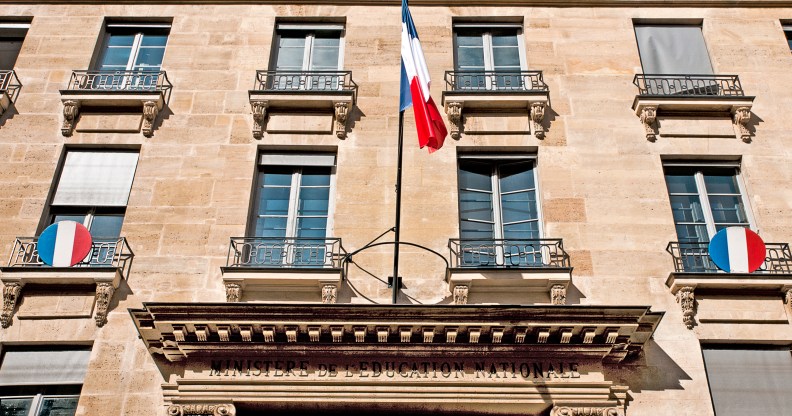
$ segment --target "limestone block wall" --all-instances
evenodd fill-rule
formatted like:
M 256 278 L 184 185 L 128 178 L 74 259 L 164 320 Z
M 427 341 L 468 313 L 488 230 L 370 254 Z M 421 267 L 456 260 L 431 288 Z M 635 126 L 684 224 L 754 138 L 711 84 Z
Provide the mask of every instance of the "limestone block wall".
M 122 229 L 136 255 L 131 273 L 113 299 L 108 324 L 99 330 L 91 319 L 15 320 L 9 329 L 0 330 L 1 343 L 87 342 L 95 345 L 77 414 L 163 415 L 162 373 L 138 337 L 127 310 L 148 302 L 220 302 L 226 300 L 219 267 L 225 265 L 230 236 L 244 236 L 259 150 L 333 149 L 338 154 L 332 235 L 342 238 L 347 252 L 359 248 L 394 225 L 399 83 L 400 13 L 399 5 L 112 4 L 1 4 L 0 16 L 33 18 L 15 68 L 24 86 L 14 109 L 0 120 L 0 254 L 9 253 L 15 237 L 36 234 L 56 172 L 56 166 L 66 146 L 131 147 L 139 149 L 140 157 Z M 662 157 L 740 157 L 747 194 L 760 233 L 766 242 L 792 242 L 792 199 L 787 108 L 792 100 L 792 58 L 781 27 L 781 19 L 792 18 L 792 8 L 580 7 L 413 6 L 413 13 L 431 74 L 435 99 L 438 103 L 445 70 L 453 69 L 452 22 L 458 17 L 522 17 L 528 68 L 542 71 L 551 91 L 545 140 L 526 134 L 465 134 L 457 141 L 447 138 L 443 149 L 431 155 L 418 148 L 411 110 L 405 118 L 402 238 L 446 254 L 448 239 L 458 237 L 457 160 L 459 153 L 479 150 L 536 151 L 544 236 L 563 239 L 574 269 L 567 303 L 589 305 L 639 304 L 668 312 L 640 362 L 613 369 L 606 379 L 631 386 L 629 414 L 712 414 L 697 332 L 684 329 L 682 313 L 664 283 L 674 265 L 664 247 L 676 237 L 662 169 Z M 738 74 L 747 94 L 757 96 L 752 112 L 753 142 L 719 138 L 661 138 L 651 143 L 630 107 L 636 91 L 631 78 L 641 70 L 632 19 L 691 19 L 702 19 L 704 37 L 716 73 Z M 356 107 L 350 111 L 349 135 L 343 141 L 330 134 L 267 134 L 255 141 L 248 95 L 256 70 L 268 68 L 275 22 L 279 17 L 334 17 L 346 21 L 344 67 L 360 87 Z M 175 88 L 151 139 L 137 133 L 76 133 L 68 138 L 61 135 L 62 109 L 60 94 L 74 69 L 88 69 L 105 18 L 173 18 L 163 66 Z M 403 303 L 435 304 L 449 302 L 444 263 L 433 255 L 410 247 L 402 248 Z M 381 247 L 357 256 L 339 296 L 340 301 L 389 303 L 391 294 L 385 283 L 392 267 L 392 248 Z

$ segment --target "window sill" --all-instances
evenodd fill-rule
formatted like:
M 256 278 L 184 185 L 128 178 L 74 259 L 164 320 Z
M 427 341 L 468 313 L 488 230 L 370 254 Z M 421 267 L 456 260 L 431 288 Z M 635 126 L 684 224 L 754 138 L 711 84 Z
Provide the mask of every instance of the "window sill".
M 543 139 L 545 135 L 545 128 L 543 124 L 545 110 L 549 104 L 549 91 L 532 91 L 466 90 L 449 90 L 442 93 L 442 104 L 449 120 L 451 137 L 458 140 L 465 131 L 466 114 L 470 115 L 476 113 L 492 113 L 497 112 L 501 117 L 505 113 L 515 113 L 528 115 L 529 126 L 528 131 L 538 139 Z M 482 132 L 487 132 L 485 128 Z
M 470 297 L 477 304 L 546 304 L 561 305 L 565 304 L 566 291 L 571 281 L 571 274 L 572 268 L 568 267 L 553 268 L 549 267 L 535 268 L 467 268 L 448 268 L 448 275 L 449 289 L 453 296 L 453 304 L 467 304 Z
M 341 283 L 343 275 L 343 269 L 332 267 L 324 268 L 320 267 L 312 268 L 305 267 L 285 268 L 250 267 L 221 267 L 224 285 L 226 289 L 226 301 L 231 302 L 240 302 L 244 293 L 256 292 L 266 299 L 260 299 L 256 296 L 249 296 L 256 300 L 334 303 L 336 302 L 338 288 Z

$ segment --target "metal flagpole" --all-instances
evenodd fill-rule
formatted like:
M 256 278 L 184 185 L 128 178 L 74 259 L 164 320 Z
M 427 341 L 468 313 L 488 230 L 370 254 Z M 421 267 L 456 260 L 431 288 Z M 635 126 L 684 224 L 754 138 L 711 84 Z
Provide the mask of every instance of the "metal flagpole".
M 401 110 L 399 114 L 398 143 L 397 169 L 396 190 L 396 204 L 395 227 L 394 261 L 392 285 L 392 303 L 396 305 L 401 281 L 399 277 L 399 259 L 400 237 L 400 219 L 401 197 L 402 168 L 403 130 L 403 126 L 404 110 Z

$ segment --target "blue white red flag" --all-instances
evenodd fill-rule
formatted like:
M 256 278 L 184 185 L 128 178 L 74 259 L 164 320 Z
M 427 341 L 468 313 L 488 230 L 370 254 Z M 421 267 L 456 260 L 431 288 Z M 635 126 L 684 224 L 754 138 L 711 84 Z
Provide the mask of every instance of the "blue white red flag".
M 721 269 L 729 273 L 751 273 L 758 269 L 765 261 L 766 253 L 766 248 L 764 243 L 761 238 L 756 233 L 749 229 L 740 227 L 728 227 L 717 232 L 710 242 L 708 249 L 712 261 Z
M 442 147 L 447 134 L 447 130 L 440 113 L 430 94 L 430 77 L 416 29 L 408 7 L 407 0 L 402 0 L 402 29 L 400 111 L 404 111 L 411 105 L 413 106 L 420 148 L 428 147 L 430 154 Z
M 70 267 L 82 261 L 90 252 L 92 245 L 92 237 L 86 227 L 79 223 L 72 221 L 61 221 L 47 227 L 38 238 L 38 243 L 37 247 L 39 258 L 46 264 L 56 267 Z

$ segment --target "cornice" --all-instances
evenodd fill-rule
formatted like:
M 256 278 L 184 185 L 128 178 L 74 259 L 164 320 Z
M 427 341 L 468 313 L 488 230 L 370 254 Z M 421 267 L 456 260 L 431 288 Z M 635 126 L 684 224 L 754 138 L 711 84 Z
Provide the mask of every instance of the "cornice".
M 410 0 L 410 6 L 465 7 L 557 7 L 561 8 L 582 7 L 630 7 L 634 8 L 673 7 L 685 8 L 694 7 L 719 8 L 792 8 L 792 0 L 607 0 L 462 0 Z M 188 0 L 184 1 L 170 0 L 128 0 L 102 1 L 80 0 L 73 1 L 67 0 L 22 1 L 14 0 L 0 0 L 0 4 L 16 4 L 39 5 L 45 4 L 64 5 L 114 5 L 118 4 L 127 5 L 142 5 L 151 4 L 172 5 L 176 4 L 193 5 L 318 5 L 359 6 L 385 6 L 392 7 L 400 5 L 400 1 L 396 0 L 241 0 Z

